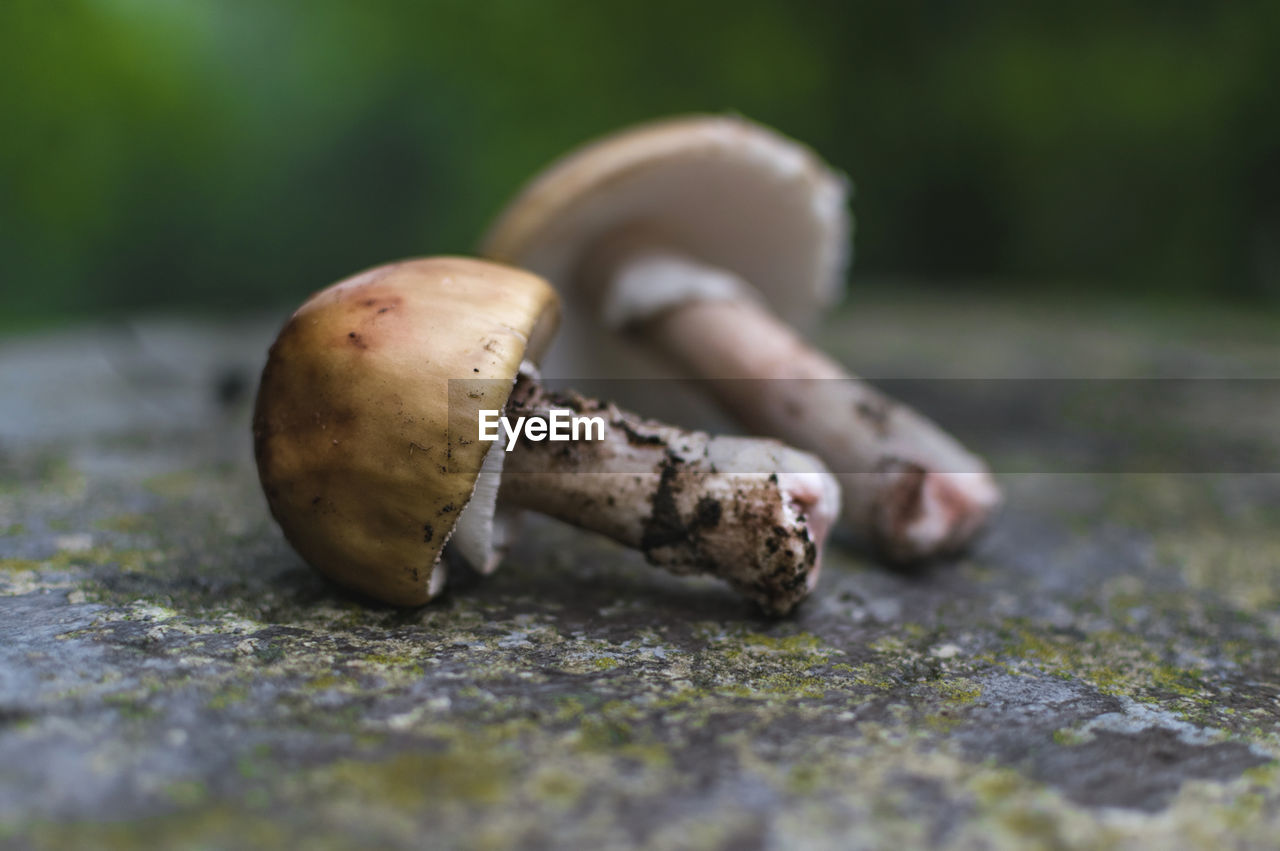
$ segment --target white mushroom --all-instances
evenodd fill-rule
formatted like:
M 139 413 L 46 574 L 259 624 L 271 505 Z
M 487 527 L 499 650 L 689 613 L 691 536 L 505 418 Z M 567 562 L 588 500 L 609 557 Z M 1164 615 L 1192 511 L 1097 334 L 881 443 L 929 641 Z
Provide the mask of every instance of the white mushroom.
M 925 417 L 887 397 L 808 344 L 791 326 L 807 324 L 842 292 L 849 242 L 845 182 L 806 148 L 756 124 L 735 117 L 692 117 L 653 124 L 617 134 L 572 153 L 537 176 L 505 210 L 482 242 L 483 255 L 532 270 L 559 285 L 567 295 L 566 332 L 544 369 L 547 375 L 574 379 L 679 376 L 703 379 L 718 403 L 745 426 L 820 455 L 840 479 L 848 522 L 892 560 L 912 562 L 963 548 L 999 504 L 1000 494 L 985 464 Z

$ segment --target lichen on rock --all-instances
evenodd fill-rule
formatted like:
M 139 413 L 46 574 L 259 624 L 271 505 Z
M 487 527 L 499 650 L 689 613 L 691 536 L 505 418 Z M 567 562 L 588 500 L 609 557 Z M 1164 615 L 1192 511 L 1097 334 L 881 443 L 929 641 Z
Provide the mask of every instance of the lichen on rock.
M 67 847 L 354 845 L 419 848 L 427 835 L 448 846 L 721 847 L 751 839 L 767 847 L 862 845 L 1145 847 L 1271 844 L 1280 826 L 1280 620 L 1276 614 L 1280 476 L 1024 475 L 1008 477 L 1009 510 L 980 547 L 962 562 L 911 575 L 884 571 L 843 544 L 828 549 L 821 587 L 790 619 L 767 620 L 715 581 L 655 573 L 640 556 L 546 520 L 532 520 L 504 570 L 482 581 L 458 569 L 444 598 L 419 610 L 397 611 L 340 592 L 305 567 L 272 526 L 253 474 L 244 407 L 223 407 L 206 382 L 236 364 L 252 375 L 276 322 L 185 326 L 157 356 L 184 366 L 163 388 L 134 387 L 46 357 L 49 342 L 9 343 L 0 371 L 36 369 L 66 407 L 39 420 L 0 419 L 0 710 L 0 846 Z M 844 318 L 834 338 L 893 349 L 881 336 L 897 314 L 884 307 Z M 1022 340 L 974 331 L 974 363 Z M 963 317 L 939 325 L 923 305 L 915 319 L 945 337 Z M 90 345 L 102 331 L 71 334 Z

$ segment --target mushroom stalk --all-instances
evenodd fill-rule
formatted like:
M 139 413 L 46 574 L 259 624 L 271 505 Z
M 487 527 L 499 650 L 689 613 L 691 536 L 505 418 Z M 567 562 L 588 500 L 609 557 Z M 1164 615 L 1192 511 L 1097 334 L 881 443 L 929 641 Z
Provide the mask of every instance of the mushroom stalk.
M 553 407 L 605 419 L 603 439 L 556 443 L 520 441 L 505 458 L 499 494 L 500 503 L 539 512 L 604 535 L 642 552 L 650 562 L 678 574 L 708 573 L 724 579 L 771 614 L 786 614 L 815 587 L 819 573 L 822 543 L 839 510 L 839 488 L 817 459 L 769 439 L 714 437 L 650 421 L 580 395 L 552 393 L 523 375 L 507 404 L 507 415 L 546 418 Z
M 844 515 L 853 528 L 890 559 L 908 563 L 961 550 L 999 504 L 1000 494 L 985 464 L 927 418 L 881 393 L 811 346 L 764 307 L 748 283 L 729 272 L 697 262 L 639 230 L 604 239 L 579 271 L 605 294 L 599 309 L 610 324 L 629 332 L 695 378 L 705 380 L 718 403 L 751 431 L 772 435 L 823 458 L 843 487 Z

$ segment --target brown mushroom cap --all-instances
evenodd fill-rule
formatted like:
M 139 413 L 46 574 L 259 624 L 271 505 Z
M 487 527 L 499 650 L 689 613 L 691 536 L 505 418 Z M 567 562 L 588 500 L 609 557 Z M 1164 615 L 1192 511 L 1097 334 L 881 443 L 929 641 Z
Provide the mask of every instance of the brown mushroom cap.
M 554 333 L 559 308 L 554 291 L 535 275 L 464 257 L 408 260 L 371 269 L 314 294 L 287 322 L 271 350 L 261 379 L 254 419 L 255 450 L 260 478 L 272 512 L 291 544 L 312 566 L 339 583 L 394 605 L 418 605 L 430 599 L 444 583 L 438 557 L 474 491 L 490 442 L 449 442 L 449 421 L 476 424 L 479 408 L 503 409 L 522 361 L 539 359 Z M 501 379 L 467 385 L 470 391 L 450 393 L 449 379 Z

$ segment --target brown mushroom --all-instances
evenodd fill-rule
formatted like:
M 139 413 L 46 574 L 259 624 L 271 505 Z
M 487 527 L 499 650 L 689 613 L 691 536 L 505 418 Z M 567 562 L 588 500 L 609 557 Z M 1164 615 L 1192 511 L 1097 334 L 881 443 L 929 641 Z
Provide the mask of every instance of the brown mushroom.
M 807 322 L 840 293 L 849 246 L 845 183 L 808 149 L 761 126 L 736 117 L 689 117 L 630 129 L 571 153 L 534 178 L 503 212 L 482 242 L 481 254 L 544 275 L 567 293 L 566 332 L 547 367 L 547 375 L 580 379 L 672 376 L 703 378 L 722 407 L 753 431 L 774 436 L 823 458 L 842 483 L 846 520 L 892 560 L 911 561 L 953 552 L 965 546 L 999 504 L 1000 494 L 985 464 L 923 415 L 890 399 L 811 346 L 789 326 Z M 627 341 L 636 340 L 661 359 L 648 361 Z
M 440 593 L 446 577 L 439 558 L 446 541 L 482 572 L 494 569 L 502 552 L 508 515 L 515 509 L 534 510 L 598 532 L 642 551 L 649 561 L 678 573 L 707 572 L 721 577 L 772 614 L 786 613 L 814 587 L 824 538 L 839 509 L 838 486 L 816 458 L 771 440 L 707 436 L 651 422 L 579 395 L 552 393 L 537 382 L 534 365 L 554 334 L 559 306 L 552 287 L 533 274 L 473 259 L 435 257 L 378 267 L 316 293 L 293 315 L 272 347 L 262 378 L 253 423 L 259 475 L 273 515 L 294 547 L 311 565 L 337 582 L 394 605 L 419 605 Z M 552 409 L 567 409 L 602 419 L 598 434 L 558 444 L 521 438 L 500 450 L 481 438 L 480 413 L 503 411 L 503 416 L 547 419 Z

